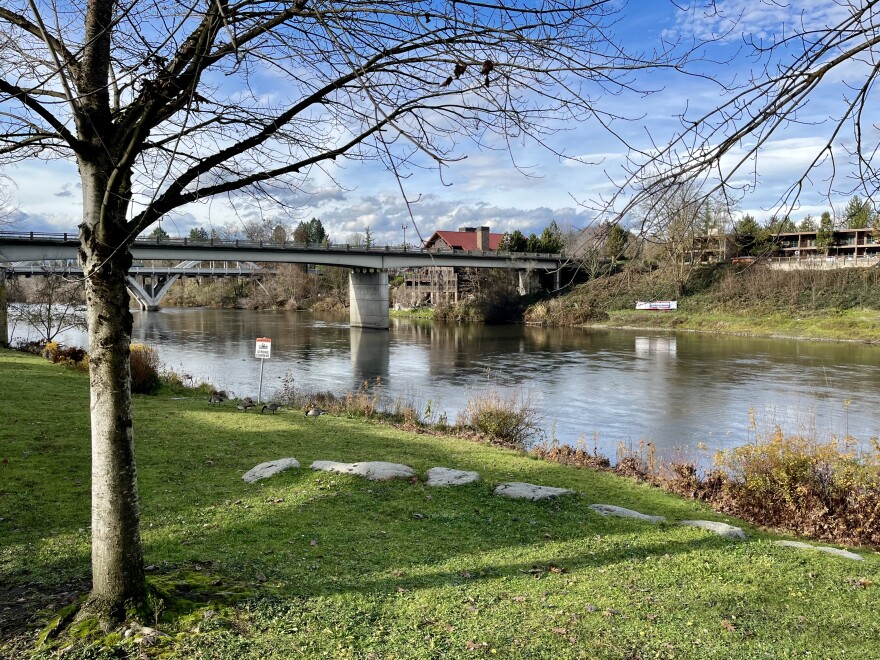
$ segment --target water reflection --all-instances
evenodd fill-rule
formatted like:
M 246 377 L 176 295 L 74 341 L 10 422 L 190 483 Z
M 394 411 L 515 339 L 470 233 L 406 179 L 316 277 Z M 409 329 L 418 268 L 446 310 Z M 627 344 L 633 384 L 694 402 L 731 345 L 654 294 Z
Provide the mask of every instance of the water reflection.
M 256 394 L 260 363 L 253 355 L 257 336 L 273 339 L 272 358 L 265 362 L 264 396 L 271 396 L 287 376 L 298 388 L 341 392 L 380 377 L 383 395 L 414 400 L 454 419 L 471 395 L 492 385 L 524 388 L 537 406 L 547 411 L 546 426 L 561 441 L 571 443 L 598 434 L 600 450 L 613 456 L 618 441 L 635 445 L 642 439 L 654 441 L 661 455 L 705 443 L 710 450 L 739 444 L 754 436 L 750 417 L 767 430 L 777 423 L 790 432 L 851 434 L 864 440 L 880 432 L 874 413 L 880 406 L 880 346 L 788 341 L 724 336 L 506 326 L 443 325 L 394 319 L 388 332 L 350 329 L 346 319 L 283 311 L 260 312 L 204 309 L 164 309 L 159 312 L 135 312 L 134 340 L 156 345 L 164 364 L 239 395 Z M 84 334 L 68 333 L 63 342 L 85 344 Z
M 378 379 L 383 383 L 387 383 L 389 379 L 390 349 L 389 335 L 386 331 L 353 327 L 349 329 L 350 343 L 350 353 L 352 376 L 351 389 L 357 389 L 365 382 Z

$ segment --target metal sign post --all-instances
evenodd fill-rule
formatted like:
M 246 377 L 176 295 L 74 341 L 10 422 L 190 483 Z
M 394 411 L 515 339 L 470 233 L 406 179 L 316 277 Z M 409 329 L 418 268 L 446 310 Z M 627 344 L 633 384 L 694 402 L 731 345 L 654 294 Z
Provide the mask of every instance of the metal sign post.
M 271 339 L 267 338 L 256 338 L 256 344 L 255 357 L 261 360 L 259 384 L 257 404 L 261 403 L 261 396 L 263 376 L 263 372 L 264 360 L 271 357 Z

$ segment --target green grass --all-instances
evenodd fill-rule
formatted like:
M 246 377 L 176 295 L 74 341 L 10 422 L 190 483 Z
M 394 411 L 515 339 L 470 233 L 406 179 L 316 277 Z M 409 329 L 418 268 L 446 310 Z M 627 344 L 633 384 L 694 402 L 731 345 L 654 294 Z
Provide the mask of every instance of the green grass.
M 649 313 L 633 310 L 610 310 L 608 321 L 596 324 L 608 327 L 664 328 L 689 331 L 730 333 L 760 336 L 775 336 L 845 341 L 880 342 L 880 311 L 871 309 L 823 310 L 799 314 L 777 312 L 758 309 L 744 309 L 734 312 L 713 312 L 685 310 Z
M 786 657 L 877 658 L 880 635 L 880 557 L 866 550 L 864 562 L 775 547 L 771 535 L 743 524 L 750 540 L 735 543 L 694 528 L 599 517 L 586 508 L 591 502 L 611 503 L 670 518 L 725 519 L 701 505 L 613 475 L 546 462 L 484 444 L 404 431 L 359 420 L 325 416 L 310 420 L 295 412 L 264 415 L 237 412 L 232 401 L 217 409 L 201 397 L 160 396 L 135 396 L 135 428 L 142 507 L 142 531 L 151 584 L 170 597 L 157 627 L 170 635 L 144 649 L 116 634 L 80 642 L 67 657 L 262 658 L 452 658 L 488 655 L 511 658 L 733 658 Z M 87 582 L 89 571 L 89 456 L 87 379 L 84 375 L 20 353 L 0 352 L 0 657 L 49 656 L 52 649 L 33 650 L 38 630 Z M 393 461 L 409 464 L 420 474 L 435 465 L 480 471 L 482 482 L 451 489 L 427 488 L 421 479 L 379 483 L 307 469 L 316 459 Z M 572 488 L 580 494 L 544 504 L 510 500 L 492 496 L 493 483 L 516 480 Z M 239 476 L 259 462 L 287 456 L 297 457 L 304 466 L 250 486 Z
M 433 319 L 434 311 L 432 308 L 424 307 L 409 309 L 393 309 L 388 312 L 391 318 L 413 319 L 422 319 L 429 320 Z

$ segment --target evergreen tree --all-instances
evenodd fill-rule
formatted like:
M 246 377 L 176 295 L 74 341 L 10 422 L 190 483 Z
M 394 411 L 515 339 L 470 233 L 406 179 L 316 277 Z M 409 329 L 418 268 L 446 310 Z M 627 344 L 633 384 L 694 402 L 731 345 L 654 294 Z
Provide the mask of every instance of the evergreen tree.
M 563 248 L 563 241 L 561 231 L 554 220 L 543 231 L 540 238 L 540 252 L 553 254 L 560 253 Z
M 170 235 L 160 226 L 162 225 L 157 225 L 153 230 L 153 231 L 148 234 L 148 238 L 154 239 L 157 241 L 159 241 L 170 238 Z
M 604 243 L 602 252 L 602 256 L 610 260 L 612 263 L 617 261 L 624 252 L 629 243 L 630 233 L 618 224 L 612 224 L 608 229 Z
M 515 230 L 512 232 L 506 232 L 502 239 L 499 249 L 503 251 L 516 252 L 525 252 L 527 249 L 527 239 L 520 230 Z
M 817 231 L 817 226 L 815 221 L 812 215 L 807 215 L 801 222 L 799 226 L 799 231 L 806 232 L 813 231 Z
M 189 240 L 196 241 L 209 241 L 209 235 L 206 229 L 202 227 L 192 227 L 189 233 Z
M 746 255 L 759 256 L 766 255 L 770 238 L 769 232 L 751 215 L 747 214 L 734 224 L 734 228 L 736 251 L 738 255 Z
M 824 211 L 821 217 L 816 237 L 816 247 L 818 251 L 824 254 L 828 253 L 829 249 L 834 243 L 834 233 L 833 220 L 829 211 Z
M 295 242 L 304 243 L 308 245 L 318 244 L 323 245 L 329 244 L 330 239 L 320 219 L 313 218 L 308 222 L 300 221 L 292 234 Z
M 858 195 L 854 195 L 846 205 L 844 215 L 846 227 L 852 229 L 866 228 L 871 226 L 872 220 L 874 214 L 870 200 L 862 200 Z

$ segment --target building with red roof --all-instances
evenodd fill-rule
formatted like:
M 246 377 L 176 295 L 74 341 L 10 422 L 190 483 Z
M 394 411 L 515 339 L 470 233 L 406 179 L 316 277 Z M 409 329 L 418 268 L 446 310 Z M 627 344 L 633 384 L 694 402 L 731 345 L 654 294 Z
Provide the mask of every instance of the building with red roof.
M 426 267 L 411 270 L 405 274 L 402 305 L 408 307 L 424 305 L 435 306 L 439 304 L 456 304 L 461 298 L 473 294 L 475 273 L 473 269 L 452 267 Z M 461 227 L 456 231 L 439 230 L 434 232 L 424 245 L 427 251 L 498 251 L 505 234 L 491 233 L 488 225 L 480 227 Z
M 491 233 L 488 226 L 477 227 L 461 227 L 456 231 L 439 230 L 434 232 L 430 238 L 425 242 L 425 249 L 430 250 L 455 250 L 478 251 L 497 251 L 505 235 L 500 233 Z

